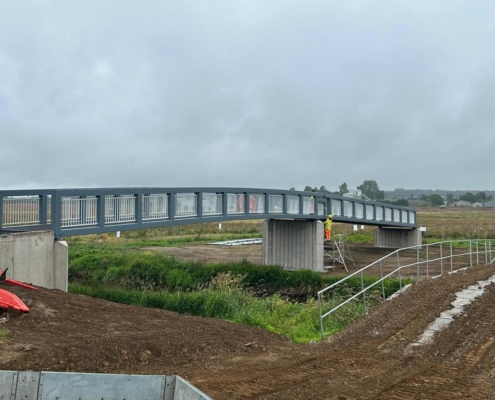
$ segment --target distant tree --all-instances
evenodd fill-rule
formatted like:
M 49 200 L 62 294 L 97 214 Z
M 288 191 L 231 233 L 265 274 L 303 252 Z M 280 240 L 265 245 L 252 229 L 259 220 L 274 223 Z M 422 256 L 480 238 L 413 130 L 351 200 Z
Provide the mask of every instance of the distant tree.
M 327 193 L 328 191 L 324 185 L 322 185 L 319 190 L 320 192 Z
M 364 195 L 373 200 L 383 200 L 384 198 L 384 192 L 380 190 L 378 185 L 376 181 L 374 180 L 365 180 L 362 185 L 358 186 L 357 189 L 361 190 L 363 195 Z
M 293 191 L 297 190 L 293 187 L 292 186 L 289 190 Z
M 433 194 L 429 196 L 427 201 L 432 205 L 441 206 L 439 205 L 444 205 L 444 200 L 441 195 L 435 194 Z
M 452 204 L 454 201 L 454 194 L 450 193 L 449 193 L 446 195 L 446 199 L 448 204 Z
M 469 192 L 468 192 L 463 195 L 459 197 L 459 199 L 465 201 L 473 203 L 476 202 L 476 197 L 473 193 Z
M 420 199 L 424 201 L 428 201 L 428 195 L 424 194 L 423 194 L 421 196 L 420 194 Z
M 311 191 L 314 189 L 310 186 L 305 186 L 304 191 Z
M 483 192 L 478 192 L 475 197 L 476 197 L 477 201 L 482 202 L 483 202 L 487 201 L 487 197 L 486 193 L 482 191 Z
M 487 200 L 488 201 L 492 201 L 493 200 L 493 196 L 492 195 L 488 195 Z
M 395 205 L 402 206 L 408 206 L 410 205 L 408 200 L 406 199 L 400 199 L 396 201 L 395 200 Z
M 348 187 L 346 182 L 342 183 L 339 187 L 339 192 L 337 192 L 341 195 L 346 194 L 344 193 L 348 193 Z

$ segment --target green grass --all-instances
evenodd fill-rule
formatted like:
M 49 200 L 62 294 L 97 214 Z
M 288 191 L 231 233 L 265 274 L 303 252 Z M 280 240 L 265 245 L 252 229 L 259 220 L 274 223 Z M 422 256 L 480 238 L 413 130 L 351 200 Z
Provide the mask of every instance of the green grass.
M 200 290 L 192 292 L 180 292 L 124 290 L 114 287 L 105 286 L 93 287 L 75 284 L 71 284 L 69 288 L 70 292 L 104 299 L 115 302 L 139 306 L 156 308 L 199 316 L 219 318 L 233 322 L 258 327 L 290 337 L 294 343 L 306 343 L 320 340 L 320 331 L 318 305 L 314 299 L 310 298 L 305 302 L 292 302 L 277 294 L 263 298 L 254 297 L 249 290 L 245 289 L 242 283 L 242 276 L 235 277 L 227 273 L 219 275 L 211 281 L 209 285 Z M 352 302 L 324 321 L 324 330 L 326 334 L 332 334 L 344 328 L 347 324 L 360 317 L 364 311 L 364 305 L 359 302 Z M 325 309 L 330 309 L 341 301 L 337 296 L 324 305 Z M 376 303 L 370 298 L 368 308 Z
M 0 342 L 3 342 L 7 337 L 7 332 L 3 330 L 0 330 Z
M 309 270 L 289 272 L 278 266 L 258 266 L 245 261 L 210 265 L 197 262 L 182 261 L 158 252 L 138 250 L 142 245 L 151 243 L 137 240 L 130 246 L 123 246 L 120 242 L 102 245 L 89 242 L 79 242 L 69 247 L 69 267 L 70 291 L 115 302 L 162 309 L 204 317 L 212 317 L 262 328 L 287 336 L 297 343 L 304 343 L 320 340 L 319 314 L 316 293 L 321 289 L 339 280 L 343 277 L 327 277 Z M 373 284 L 378 279 L 371 277 L 355 277 L 326 294 L 323 306 L 324 313 L 363 288 Z M 324 321 L 325 335 L 336 333 L 365 312 L 361 298 L 349 303 Z M 378 303 L 382 294 L 382 286 L 378 285 L 366 297 L 368 309 Z M 386 298 L 399 289 L 399 281 L 391 279 L 384 282 L 384 291 Z M 153 242 L 162 245 L 164 238 Z M 403 285 L 409 282 L 403 279 Z M 356 235 L 356 240 L 362 240 Z
M 190 261 L 182 261 L 158 252 L 148 252 L 96 247 L 86 245 L 69 249 L 69 278 L 71 282 L 95 287 L 102 284 L 129 290 L 162 290 L 171 292 L 178 291 L 188 292 L 198 290 L 210 284 L 211 280 L 221 274 L 229 273 L 233 276 L 242 276 L 242 285 L 257 295 L 270 295 L 276 293 L 294 299 L 305 299 L 309 296 L 316 296 L 317 291 L 337 281 L 342 277 L 325 277 L 318 273 L 307 270 L 289 272 L 278 266 L 259 266 L 246 261 L 216 264 L 206 264 Z M 399 286 L 397 281 L 386 281 L 386 292 L 387 296 L 395 292 Z M 361 288 L 361 282 L 359 276 L 349 279 L 346 287 Z M 364 277 L 364 283 L 367 287 L 378 279 L 371 277 Z

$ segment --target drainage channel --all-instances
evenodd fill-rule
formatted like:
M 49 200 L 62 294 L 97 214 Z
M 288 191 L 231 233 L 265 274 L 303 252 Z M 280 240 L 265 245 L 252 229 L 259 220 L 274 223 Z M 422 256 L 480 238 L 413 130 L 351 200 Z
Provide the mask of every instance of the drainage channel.
M 442 312 L 438 318 L 429 325 L 415 343 L 414 343 L 409 346 L 420 346 L 429 344 L 433 342 L 434 334 L 447 328 L 450 323 L 454 321 L 454 317 L 462 314 L 465 307 L 470 304 L 484 293 L 485 287 L 494 282 L 495 282 L 495 275 L 486 280 L 477 282 L 476 284 L 468 286 L 466 289 L 456 293 L 456 299 L 451 303 L 454 308 Z

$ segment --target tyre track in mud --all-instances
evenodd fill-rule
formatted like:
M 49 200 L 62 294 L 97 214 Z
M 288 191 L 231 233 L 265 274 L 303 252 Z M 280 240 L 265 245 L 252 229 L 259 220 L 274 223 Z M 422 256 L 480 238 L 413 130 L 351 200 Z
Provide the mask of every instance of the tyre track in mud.
M 322 342 L 295 346 L 282 337 L 263 330 L 213 319 L 191 317 L 163 311 L 115 304 L 99 300 L 48 290 L 30 292 L 20 289 L 11 289 L 32 306 L 31 314 L 13 318 L 1 327 L 8 331 L 8 340 L 0 345 L 0 369 L 159 374 L 180 374 L 216 400 L 227 399 L 452 399 L 468 396 L 475 399 L 489 398 L 495 391 L 495 290 L 492 285 L 443 331 L 437 333 L 432 344 L 411 349 L 410 344 L 415 342 L 424 330 L 455 298 L 455 292 L 495 274 L 495 266 L 480 266 L 438 279 L 421 281 L 400 296 L 379 306 L 341 332 Z
M 495 313 L 489 305 L 495 300 L 495 290 L 488 286 L 487 291 L 478 299 L 445 331 L 438 333 L 433 344 L 410 350 L 409 345 L 415 342 L 424 329 L 455 299 L 455 293 L 468 285 L 493 275 L 495 271 L 494 266 L 478 267 L 443 278 L 421 282 L 397 299 L 385 303 L 327 342 L 313 345 L 313 351 L 299 362 L 285 362 L 280 359 L 256 373 L 252 372 L 253 365 L 246 364 L 242 371 L 232 368 L 212 390 L 219 399 L 226 398 L 252 399 L 354 398 L 375 399 L 455 398 L 471 391 L 474 371 L 486 354 L 492 354 L 495 349 L 491 334 L 495 334 L 491 321 L 495 319 Z M 478 385 L 475 395 L 483 396 L 491 391 L 491 381 L 487 380 Z M 471 344 L 467 352 L 464 344 L 467 339 Z

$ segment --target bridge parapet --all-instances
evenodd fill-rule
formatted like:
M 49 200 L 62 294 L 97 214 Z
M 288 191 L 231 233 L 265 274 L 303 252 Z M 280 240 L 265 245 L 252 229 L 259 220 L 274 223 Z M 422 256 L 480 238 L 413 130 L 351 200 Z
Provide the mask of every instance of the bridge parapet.
M 253 219 L 290 219 L 323 220 L 329 212 L 333 214 L 335 222 L 352 223 L 366 225 L 412 228 L 416 227 L 416 211 L 412 208 L 396 206 L 367 200 L 344 197 L 326 193 L 269 189 L 199 187 L 201 188 L 112 188 L 90 189 L 14 190 L 0 191 L 0 230 L 16 231 L 53 230 L 56 238 L 122 230 L 143 229 L 206 222 Z

